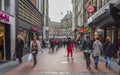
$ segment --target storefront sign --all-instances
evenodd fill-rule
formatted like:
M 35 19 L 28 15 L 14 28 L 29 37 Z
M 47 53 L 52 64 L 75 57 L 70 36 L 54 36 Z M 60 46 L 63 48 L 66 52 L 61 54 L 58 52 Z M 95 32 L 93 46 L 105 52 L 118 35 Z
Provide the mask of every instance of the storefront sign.
M 96 14 L 95 12 L 94 19 L 95 19 L 106 13 L 109 8 L 109 6 L 105 6 L 107 7 L 102 8 L 98 11 L 97 12 Z
M 49 30 L 49 27 L 46 27 L 46 30 Z
M 9 15 L 5 14 L 7 13 L 1 12 L 0 13 L 0 20 L 4 21 L 3 20 L 6 22 L 9 22 L 10 20 Z
M 91 6 L 88 7 L 87 10 L 88 13 L 93 13 L 95 9 L 95 7 L 91 5 Z
M 79 32 L 89 32 L 90 30 L 90 26 L 86 26 L 88 27 L 81 28 L 80 27 Z
M 86 26 L 88 27 L 85 27 L 87 32 L 89 32 L 91 28 L 89 27 L 91 26 Z
M 31 27 L 33 31 L 37 31 L 37 33 L 39 29 L 37 27 L 33 26 Z
M 81 28 L 80 27 L 79 32 L 83 33 L 81 32 L 86 32 L 86 28 Z

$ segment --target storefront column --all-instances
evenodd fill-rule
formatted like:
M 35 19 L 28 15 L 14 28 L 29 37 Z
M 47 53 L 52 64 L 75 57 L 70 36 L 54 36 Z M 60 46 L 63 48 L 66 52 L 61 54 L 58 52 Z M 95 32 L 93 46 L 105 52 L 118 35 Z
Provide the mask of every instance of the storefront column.
M 117 55 L 117 46 L 118 34 L 118 24 L 116 22 L 114 30 L 114 42 L 116 50 L 115 52 Z
M 106 41 L 107 35 L 107 30 L 108 29 L 104 28 L 104 43 Z

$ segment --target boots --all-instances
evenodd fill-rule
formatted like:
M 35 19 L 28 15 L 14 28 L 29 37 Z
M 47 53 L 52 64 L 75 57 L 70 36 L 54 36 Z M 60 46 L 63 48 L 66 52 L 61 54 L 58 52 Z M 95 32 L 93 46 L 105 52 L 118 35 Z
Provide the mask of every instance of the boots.
M 37 60 L 34 60 L 33 62 L 33 66 L 36 66 L 37 62 Z

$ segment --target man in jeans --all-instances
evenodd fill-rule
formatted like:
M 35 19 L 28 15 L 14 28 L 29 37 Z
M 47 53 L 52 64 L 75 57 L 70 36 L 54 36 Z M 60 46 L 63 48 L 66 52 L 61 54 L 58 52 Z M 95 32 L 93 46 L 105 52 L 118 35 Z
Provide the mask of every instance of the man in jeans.
M 88 36 L 87 35 L 86 40 L 83 41 L 83 45 L 84 55 L 86 59 L 86 63 L 87 69 L 88 69 L 92 68 L 90 66 L 90 55 L 92 51 L 92 47 L 93 43 L 92 45 L 92 40 L 90 40 L 90 36 Z

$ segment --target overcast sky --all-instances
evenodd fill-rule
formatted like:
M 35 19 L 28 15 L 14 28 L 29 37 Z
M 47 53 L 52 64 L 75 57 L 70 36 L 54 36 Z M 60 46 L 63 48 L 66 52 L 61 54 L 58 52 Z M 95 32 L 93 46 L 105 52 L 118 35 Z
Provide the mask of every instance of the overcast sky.
M 60 20 L 64 17 L 67 12 L 67 10 L 72 10 L 72 5 L 71 0 L 49 0 L 49 16 L 52 22 L 53 21 L 60 22 Z M 61 15 L 61 13 L 62 13 L 62 14 Z

